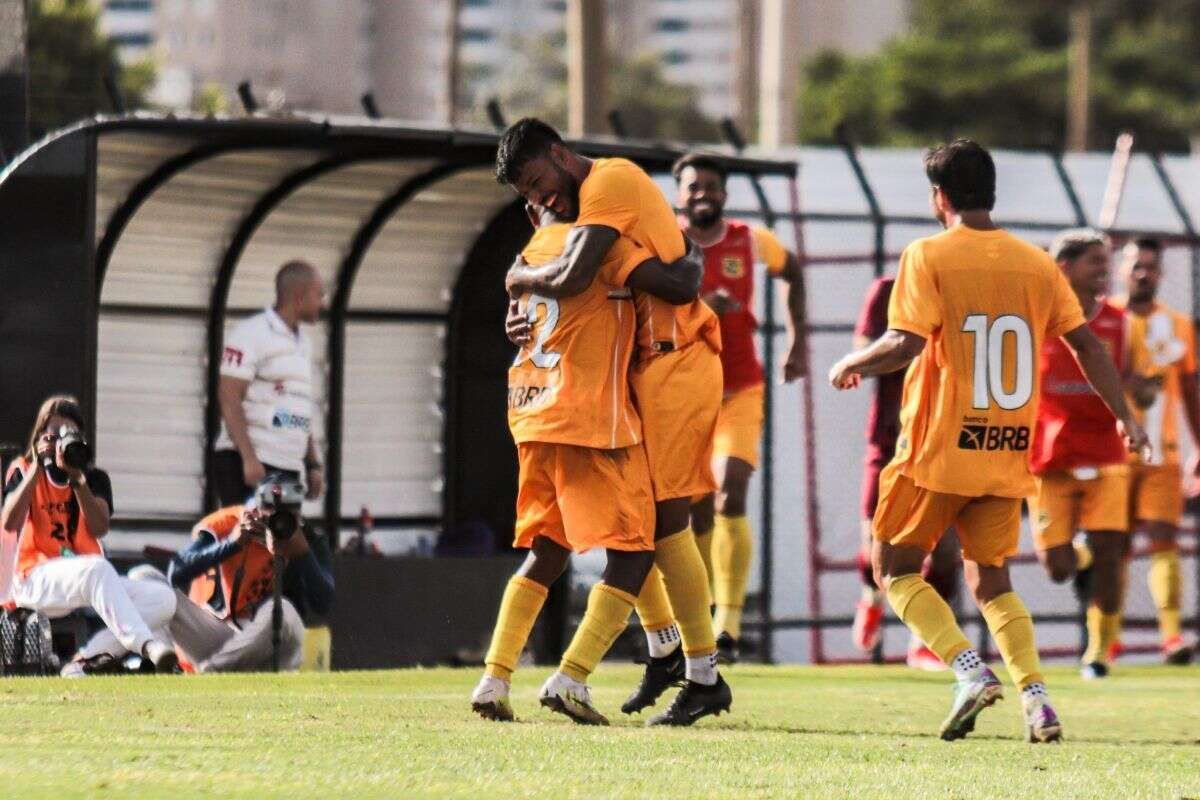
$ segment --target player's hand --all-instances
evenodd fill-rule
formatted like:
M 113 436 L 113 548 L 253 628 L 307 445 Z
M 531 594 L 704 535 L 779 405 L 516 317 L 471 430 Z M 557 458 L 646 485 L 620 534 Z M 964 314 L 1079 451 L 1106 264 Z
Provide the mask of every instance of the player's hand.
M 266 476 L 266 471 L 264 466 L 254 453 L 247 456 L 243 456 L 242 464 L 244 484 L 251 487 L 257 486 Z
M 741 309 L 741 305 L 725 288 L 720 288 L 716 290 L 703 295 L 702 299 L 715 313 L 720 314 L 732 313 Z
M 528 219 L 534 229 L 540 228 L 541 223 L 541 216 L 542 210 L 537 206 L 530 203 L 526 203 L 524 209 Z
M 307 490 L 305 495 L 306 499 L 311 500 L 317 499 L 322 493 L 324 489 L 324 477 L 323 470 L 318 467 L 312 467 L 307 470 L 306 475 L 306 480 Z
M 1149 461 L 1152 455 L 1152 451 L 1148 436 L 1140 424 L 1131 418 L 1126 420 L 1118 420 L 1118 431 L 1122 434 L 1129 452 L 1139 455 L 1143 461 Z
M 505 323 L 505 330 L 507 338 L 515 345 L 522 347 L 530 342 L 532 328 L 519 300 L 510 300 Z
M 849 369 L 844 360 L 840 360 L 830 369 L 829 378 L 831 385 L 838 390 L 846 390 L 858 388 L 861 382 L 861 375 Z
M 801 344 L 797 343 L 793 343 L 786 360 L 783 365 L 783 379 L 786 384 L 808 376 L 807 359 Z

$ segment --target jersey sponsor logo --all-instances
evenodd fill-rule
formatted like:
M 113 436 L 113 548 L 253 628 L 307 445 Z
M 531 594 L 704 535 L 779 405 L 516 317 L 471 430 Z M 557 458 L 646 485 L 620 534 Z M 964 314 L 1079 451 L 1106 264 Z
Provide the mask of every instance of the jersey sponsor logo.
M 547 386 L 511 386 L 508 391 L 508 409 L 513 410 L 527 409 L 533 406 L 548 403 L 555 387 Z
M 726 277 L 736 279 L 745 276 L 745 264 L 743 260 L 740 256 L 726 256 L 722 258 L 722 272 Z
M 298 430 L 308 432 L 311 424 L 310 418 L 283 410 L 276 410 L 273 415 L 272 420 L 272 427 L 276 428 Z
M 1030 436 L 1029 428 L 1025 426 L 963 425 L 958 442 L 959 449 L 990 452 L 999 451 L 1024 451 L 1028 449 Z
M 244 353 L 237 348 L 226 346 L 223 353 L 223 363 L 230 366 L 241 366 L 244 358 Z

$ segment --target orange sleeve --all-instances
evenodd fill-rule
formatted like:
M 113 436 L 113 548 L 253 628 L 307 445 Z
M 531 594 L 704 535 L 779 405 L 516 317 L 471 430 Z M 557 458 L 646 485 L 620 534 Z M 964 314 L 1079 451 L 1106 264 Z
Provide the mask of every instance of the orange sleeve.
M 229 506 L 213 512 L 201 519 L 194 527 L 192 532 L 193 538 L 206 531 L 213 534 L 217 539 L 223 539 L 231 533 L 240 519 L 243 508 L 242 506 Z
M 1046 338 L 1057 338 L 1087 323 L 1076 295 L 1062 270 L 1055 265 L 1052 292 L 1052 307 L 1048 320 L 1046 334 Z
M 641 212 L 640 203 L 641 194 L 635 173 L 630 170 L 596 165 L 592 168 L 596 171 L 581 185 L 579 214 L 574 224 L 578 226 L 603 225 L 614 229 L 623 235 L 628 235 L 637 223 Z
M 623 287 L 628 278 L 637 267 L 654 256 L 650 250 L 640 246 L 626 237 L 620 237 L 609 250 L 601 269 L 601 279 L 613 286 Z
M 1177 314 L 1176 335 L 1184 342 L 1185 352 L 1180 362 L 1181 371 L 1190 374 L 1197 372 L 1197 361 L 1194 324 L 1186 315 Z
M 940 295 L 938 288 L 923 257 L 919 242 L 907 246 L 901 256 L 897 276 L 893 288 L 888 310 L 888 327 L 910 332 L 926 338 L 942 326 Z
M 786 265 L 788 254 L 787 250 L 773 233 L 765 228 L 755 226 L 751 228 L 756 259 L 763 261 L 767 268 L 770 275 L 779 275 Z

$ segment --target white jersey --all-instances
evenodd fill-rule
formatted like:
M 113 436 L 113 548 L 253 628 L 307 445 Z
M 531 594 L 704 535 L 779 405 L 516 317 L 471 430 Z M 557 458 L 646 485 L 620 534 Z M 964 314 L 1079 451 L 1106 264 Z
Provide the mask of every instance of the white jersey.
M 312 353 L 310 341 L 302 330 L 295 334 L 273 309 L 269 308 L 239 323 L 226 337 L 220 375 L 250 381 L 243 403 L 243 408 L 253 449 L 260 462 L 279 468 L 301 472 L 313 426 L 314 405 L 312 398 Z M 235 449 L 223 420 L 215 450 Z

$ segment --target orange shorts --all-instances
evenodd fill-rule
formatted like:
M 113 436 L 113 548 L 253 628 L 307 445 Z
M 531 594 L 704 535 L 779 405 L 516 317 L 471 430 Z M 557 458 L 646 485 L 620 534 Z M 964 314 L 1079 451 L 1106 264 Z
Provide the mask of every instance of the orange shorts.
M 757 468 L 764 421 L 764 386 L 760 384 L 736 391 L 723 398 L 718 418 L 713 451 L 717 457 L 735 457 Z
M 952 525 L 956 527 L 964 558 L 986 566 L 1002 566 L 1008 558 L 1016 554 L 1019 547 L 1021 499 L 994 496 L 972 497 L 936 492 L 919 487 L 907 476 L 902 473 L 895 462 L 885 468 L 880 477 L 880 495 L 873 523 L 873 535 L 876 540 L 899 546 L 917 547 L 930 554 L 942 536 Z
M 1035 547 L 1040 552 L 1071 543 L 1077 530 L 1127 532 L 1129 528 L 1128 500 L 1129 492 L 1129 468 L 1124 463 L 1097 468 L 1051 471 L 1037 477 L 1038 493 L 1028 499 Z
M 631 383 L 642 423 L 644 440 L 656 501 L 705 495 L 717 489 L 712 469 L 713 442 L 722 395 L 723 378 L 719 356 L 706 343 L 698 342 L 671 353 L 654 356 L 638 364 L 632 372 Z
M 1148 465 L 1135 463 L 1131 468 L 1129 511 L 1131 520 L 1156 521 L 1178 526 L 1183 512 L 1183 477 L 1181 467 L 1177 464 Z
M 561 444 L 526 442 L 518 444 L 519 483 L 516 507 L 515 547 L 530 548 L 536 536 L 544 536 L 565 548 L 581 553 L 595 547 L 627 551 L 654 550 L 655 510 L 645 450 L 640 445 L 614 450 L 605 450 Z

